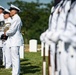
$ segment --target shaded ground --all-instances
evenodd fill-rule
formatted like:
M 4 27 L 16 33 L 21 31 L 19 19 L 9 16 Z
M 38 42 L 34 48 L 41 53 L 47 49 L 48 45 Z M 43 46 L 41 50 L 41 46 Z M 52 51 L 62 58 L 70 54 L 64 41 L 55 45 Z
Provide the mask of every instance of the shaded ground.
M 21 65 L 21 74 L 19 75 L 42 75 L 42 58 L 39 50 L 38 52 L 34 53 L 30 52 L 32 53 L 28 52 L 25 52 L 25 58 L 23 60 L 22 58 L 20 62 L 22 63 L 20 63 Z M 3 68 L 5 67 L 1 66 L 0 66 L 0 75 L 11 75 L 11 69 L 7 70 Z

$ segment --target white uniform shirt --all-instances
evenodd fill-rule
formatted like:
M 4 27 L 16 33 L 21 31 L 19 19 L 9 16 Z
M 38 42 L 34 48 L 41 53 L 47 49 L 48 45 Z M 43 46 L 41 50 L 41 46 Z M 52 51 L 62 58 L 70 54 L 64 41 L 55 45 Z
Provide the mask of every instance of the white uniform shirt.
M 59 10 L 61 4 L 62 4 L 62 0 L 57 6 L 58 7 L 54 8 L 54 13 L 53 14 L 51 23 L 48 23 L 51 25 L 49 26 L 50 28 L 49 27 L 50 30 L 47 34 L 46 36 L 49 40 L 52 39 L 52 34 L 55 32 L 57 25 L 58 14 L 58 10 Z
M 62 34 L 61 39 L 65 42 L 69 42 L 73 45 L 76 46 L 76 1 L 74 7 L 72 7 L 68 17 L 66 30 L 65 31 L 63 35 Z M 73 4 L 72 3 L 72 5 L 73 5 Z
M 18 14 L 16 14 L 12 17 L 12 21 L 10 29 L 6 32 L 6 35 L 9 37 L 10 41 L 10 47 L 15 46 L 20 46 L 24 43 L 23 40 L 22 34 L 20 32 L 22 24 L 20 17 L 19 18 Z
M 5 27 L 3 28 L 9 27 L 10 28 L 12 20 L 10 17 L 4 20 L 5 22 Z M 9 48 L 10 44 L 10 41 L 9 36 L 8 39 L 3 43 L 6 44 Z
M 5 22 L 5 27 L 7 27 L 11 26 L 12 19 L 10 17 L 4 20 Z
M 51 34 L 51 33 L 55 31 L 56 25 L 56 21 L 58 14 L 58 10 L 60 6 L 60 4 L 64 1 L 62 1 L 55 7 L 57 8 L 52 7 L 54 8 L 53 11 L 54 12 L 52 16 L 50 15 L 49 20 L 49 26 L 47 30 L 43 33 L 42 34 L 40 37 L 40 40 L 44 42 L 45 42 L 46 37 Z M 52 17 L 52 20 L 51 18 Z
M 0 15 L 0 21 L 4 21 L 4 14 L 2 12 Z M 0 47 L 3 47 L 2 40 L 0 40 Z M 1 35 L 5 32 L 1 31 L 3 32 L 0 32 L 0 38 L 1 36 Z
M 59 37 L 63 32 L 65 28 L 65 24 L 66 16 L 68 12 L 69 8 L 70 10 L 70 5 L 71 1 L 65 1 L 62 6 L 65 8 L 62 8 L 61 6 L 59 18 L 58 19 L 56 31 L 54 32 L 52 36 L 52 40 L 55 42 L 58 41 Z

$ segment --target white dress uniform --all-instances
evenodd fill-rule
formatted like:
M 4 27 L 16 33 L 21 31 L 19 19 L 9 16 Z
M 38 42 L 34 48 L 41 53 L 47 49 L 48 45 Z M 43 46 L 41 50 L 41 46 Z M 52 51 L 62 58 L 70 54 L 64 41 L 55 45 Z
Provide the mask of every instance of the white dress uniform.
M 3 13 L 0 14 L 0 21 L 4 21 L 4 14 Z M 1 35 L 3 34 L 3 32 L 0 32 L 0 37 L 1 37 Z M 0 42 L 0 47 L 2 47 L 2 43 Z M 0 8 L 4 9 L 4 7 L 0 6 Z M 1 41 L 1 40 L 0 40 Z
M 5 57 L 5 68 L 8 69 L 10 68 L 12 63 L 11 61 L 11 57 L 10 46 L 9 48 L 10 43 L 9 38 L 5 41 L 4 41 L 3 45 L 3 49 Z M 4 20 L 5 21 L 5 25 L 4 30 L 7 28 L 10 28 L 12 19 L 10 17 Z M 4 10 L 9 13 L 10 13 L 10 11 L 6 9 Z
M 63 40 L 65 43 L 65 48 L 66 54 L 67 52 L 66 58 L 64 63 L 66 67 L 66 69 L 68 72 L 68 74 L 66 75 L 76 75 L 76 37 L 75 39 L 76 35 L 76 1 L 73 3 L 72 3 L 70 11 L 68 15 L 67 22 L 67 24 L 65 25 L 67 25 L 65 30 L 63 34 L 60 36 L 61 40 Z
M 61 11 L 60 16 L 58 20 L 58 24 L 57 31 L 56 30 L 57 37 L 55 35 L 56 40 L 57 38 L 58 43 L 58 50 L 57 48 L 58 54 L 58 64 L 60 65 L 60 69 L 61 75 L 68 75 L 68 73 L 66 69 L 65 63 L 66 55 L 64 48 L 64 42 L 59 40 L 58 42 L 58 40 L 60 35 L 64 33 L 63 32 L 65 28 L 65 22 L 67 13 L 70 7 L 70 1 L 67 1 L 67 0 L 63 3 L 65 4 L 63 10 L 62 8 L 62 13 Z M 65 72 L 64 73 L 64 71 L 65 71 Z
M 49 33 L 48 32 L 47 36 L 48 41 L 47 41 L 46 39 L 47 43 L 48 43 L 49 40 L 50 42 L 51 41 L 51 45 L 50 44 L 51 48 L 51 59 L 52 71 L 52 75 L 54 75 L 55 71 L 55 63 L 54 65 L 55 61 L 54 62 L 55 58 L 55 55 L 56 45 L 53 41 L 52 43 L 52 40 L 49 39 L 51 38 L 53 33 L 55 32 L 57 26 L 57 22 L 59 21 L 57 21 L 59 17 L 58 14 L 59 16 L 58 12 L 61 7 L 61 3 L 62 5 L 63 1 L 61 1 L 58 6 L 53 15 L 52 23 L 50 27 L 51 27 L 51 29 Z M 59 75 L 59 69 L 58 71 L 58 75 Z
M 58 11 L 62 2 L 62 0 L 58 5 L 54 10 L 55 10 L 53 14 L 52 21 L 50 25 L 50 29 L 49 27 L 50 30 L 46 35 L 45 39 L 46 43 L 50 45 L 51 47 L 50 46 L 51 50 L 51 55 L 50 53 L 51 57 L 51 63 L 52 71 L 52 75 L 55 75 L 55 60 L 54 62 L 55 58 L 55 49 L 56 49 L 55 45 L 56 47 L 55 43 L 50 40 L 51 37 L 53 32 L 55 31 L 57 24 L 56 25 L 58 16 Z
M 51 40 L 51 46 L 50 44 L 51 48 L 50 46 L 51 50 L 51 54 L 50 52 L 51 58 L 51 63 L 52 71 L 52 75 L 55 75 L 55 55 L 56 45 L 53 41 L 52 43 L 52 40 L 49 39 L 52 37 L 53 31 L 54 33 L 57 26 L 58 13 L 59 7 L 60 9 L 60 4 L 63 2 L 61 1 L 57 8 L 56 8 L 52 18 L 52 21 L 50 31 L 47 35 L 46 37 L 47 37 L 50 42 Z M 57 75 L 59 75 L 59 70 L 58 73 Z M 46 41 L 48 42 L 47 39 Z
M 65 28 L 65 23 L 67 12 L 68 11 L 70 7 L 70 3 L 72 2 L 65 0 L 60 10 L 59 9 L 60 13 L 59 18 L 58 19 L 56 31 L 52 34 L 51 40 L 57 43 L 59 39 L 59 35 L 60 37 L 61 33 L 62 35 Z M 64 53 L 64 42 L 60 41 L 59 40 L 57 52 L 57 58 L 58 66 L 57 66 L 59 71 L 60 70 L 62 69 L 61 73 L 62 72 L 63 72 L 63 75 L 66 74 L 64 75 L 67 75 L 67 73 L 64 67 L 66 66 L 62 64 L 64 64 L 63 60 L 63 58 L 65 62 L 64 56 L 65 58 Z M 61 54 L 60 55 L 60 53 L 61 53 Z M 62 62 L 62 63 L 61 64 L 61 62 Z M 65 73 L 64 72 L 65 70 Z
M 3 15 L 5 14 L 1 13 L 0 16 L 0 21 L 4 21 L 4 16 Z M 2 40 L 0 40 L 0 47 L 2 47 Z M 1 33 L 0 31 L 0 38 L 3 33 L 3 30 Z
M 20 16 L 19 18 L 18 14 L 14 14 L 16 15 L 12 16 L 12 21 L 10 29 L 6 32 L 6 34 L 9 38 L 10 42 L 11 56 L 12 62 L 12 69 L 13 67 L 12 71 L 12 75 L 19 75 L 20 73 L 20 60 L 19 51 L 20 47 L 23 43 L 23 38 L 20 32 L 22 24 L 21 21 Z M 12 8 L 18 9 L 16 6 L 12 5 L 11 4 L 11 8 L 14 7 Z
M 60 4 L 64 1 L 62 1 L 54 8 L 54 12 L 52 17 L 52 21 L 49 27 L 49 31 L 46 36 L 46 38 L 50 40 L 51 42 L 52 33 L 54 33 L 57 26 L 57 23 L 56 25 L 58 16 L 58 11 L 60 7 Z M 49 43 L 47 41 L 46 39 L 46 43 Z
M 0 21 L 4 21 L 4 16 L 3 15 L 5 14 L 1 13 L 0 14 Z M 0 40 L 0 46 L 1 50 L 3 46 L 2 41 L 3 40 Z M 4 53 L 2 49 L 3 54 L 3 66 L 5 64 L 4 57 Z M 1 36 L 4 32 L 3 33 L 3 28 L 1 32 L 0 30 L 0 38 Z M 1 5 L 0 8 L 4 9 L 3 5 L 2 7 Z

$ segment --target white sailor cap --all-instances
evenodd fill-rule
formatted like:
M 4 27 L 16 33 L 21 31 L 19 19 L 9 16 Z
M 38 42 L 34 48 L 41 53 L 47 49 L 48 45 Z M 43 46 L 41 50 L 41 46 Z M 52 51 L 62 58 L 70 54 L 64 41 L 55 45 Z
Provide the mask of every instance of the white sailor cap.
M 5 14 L 9 14 L 11 12 L 7 9 L 5 9 L 3 13 Z
M 20 9 L 16 6 L 12 4 L 11 5 L 9 10 L 11 11 L 12 10 L 18 10 L 16 11 L 20 12 Z
M 4 7 L 0 5 L 0 9 L 3 9 L 4 11 Z

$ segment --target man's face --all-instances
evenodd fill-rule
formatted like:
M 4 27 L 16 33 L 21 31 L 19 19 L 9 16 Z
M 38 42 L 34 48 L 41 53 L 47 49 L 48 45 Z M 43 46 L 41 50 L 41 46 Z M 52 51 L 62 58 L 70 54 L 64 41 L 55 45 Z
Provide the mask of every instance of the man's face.
M 17 12 L 16 10 L 12 10 L 11 9 L 10 14 L 11 17 L 15 15 Z
M 0 13 L 3 13 L 3 9 L 0 8 Z
M 10 15 L 11 14 L 4 14 L 4 19 L 7 19 Z

